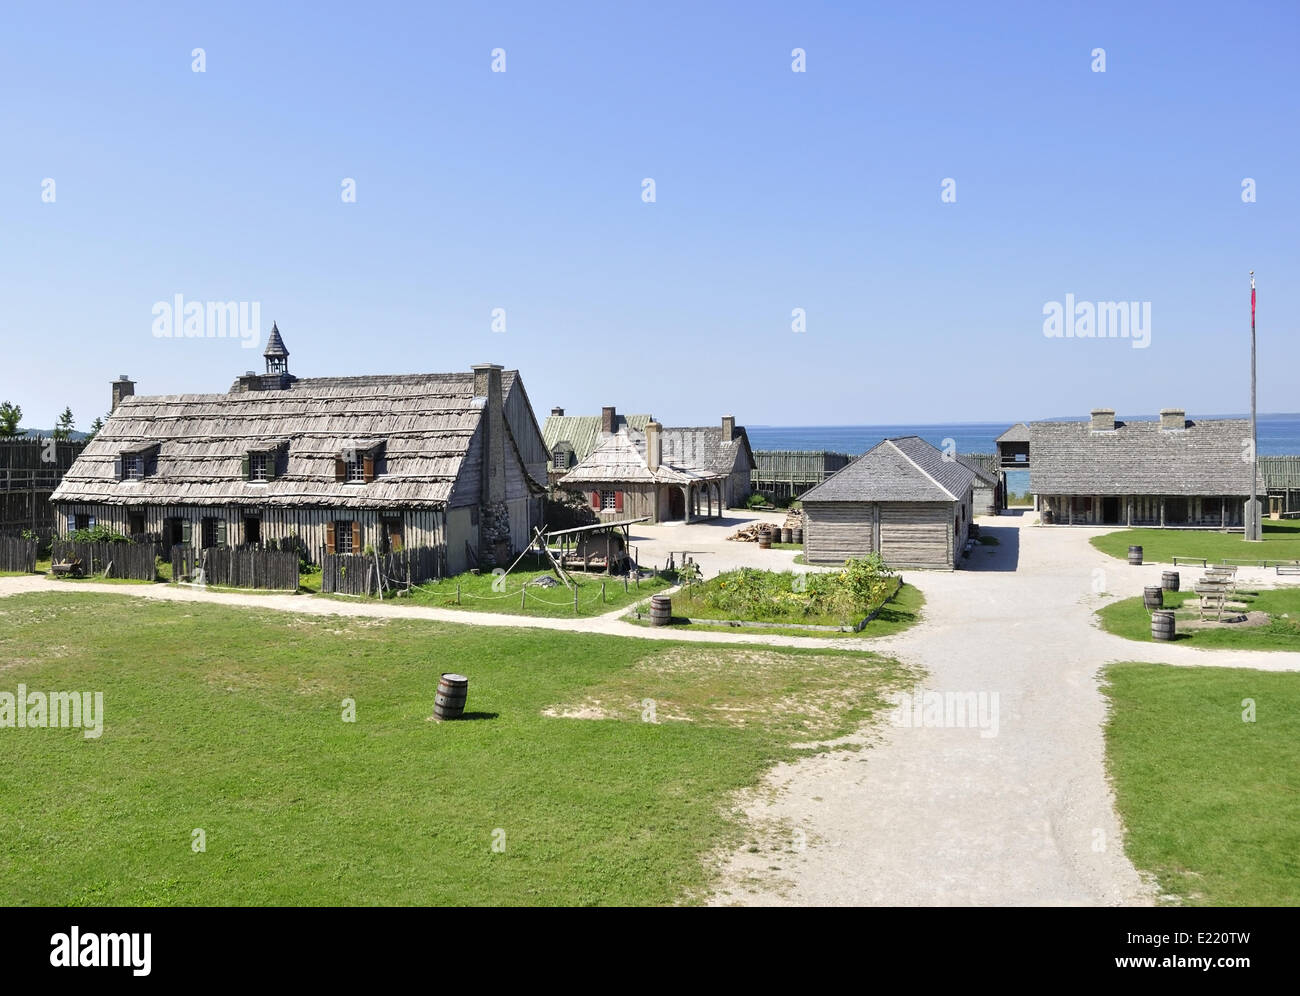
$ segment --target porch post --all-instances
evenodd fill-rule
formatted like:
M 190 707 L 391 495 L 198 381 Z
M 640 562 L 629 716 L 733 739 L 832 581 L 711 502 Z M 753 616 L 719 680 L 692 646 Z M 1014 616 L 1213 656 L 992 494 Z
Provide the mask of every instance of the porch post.
M 1159 521 L 1159 525 L 1163 528 L 1166 524 L 1166 501 L 1164 496 L 1160 496 Z

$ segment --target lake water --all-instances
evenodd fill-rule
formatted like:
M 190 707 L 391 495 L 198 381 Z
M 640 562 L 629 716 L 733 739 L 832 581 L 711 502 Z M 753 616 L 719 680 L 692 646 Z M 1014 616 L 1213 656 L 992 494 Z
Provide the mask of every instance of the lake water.
M 885 438 L 916 435 L 942 449 L 946 439 L 953 439 L 958 453 L 995 453 L 995 440 L 1011 423 L 979 423 L 970 423 L 784 427 L 780 426 L 746 425 L 751 447 L 756 450 L 825 450 L 859 455 Z M 1300 414 L 1271 414 L 1257 416 L 1258 447 L 1260 455 L 1300 454 Z M 1008 486 L 1014 493 L 1028 490 L 1028 471 L 1009 471 Z M 1121 421 L 1152 420 L 1149 416 L 1118 416 Z M 1200 418 L 1248 417 L 1219 415 Z

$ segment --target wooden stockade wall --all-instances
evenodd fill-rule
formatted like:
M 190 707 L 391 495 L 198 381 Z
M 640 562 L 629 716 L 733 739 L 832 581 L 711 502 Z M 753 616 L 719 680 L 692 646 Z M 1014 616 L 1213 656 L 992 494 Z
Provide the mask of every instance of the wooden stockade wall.
M 998 456 L 996 454 L 974 453 L 961 454 L 962 458 L 971 464 L 979 467 L 989 473 L 997 476 L 1001 469 Z
M 373 595 L 389 589 L 403 588 L 446 576 L 446 555 L 441 547 L 421 547 L 388 554 L 322 554 L 322 592 L 353 595 Z
M 754 451 L 756 468 L 751 472 L 751 485 L 754 491 L 781 497 L 796 497 L 850 463 L 855 458 L 849 454 L 827 451 Z
M 233 548 L 204 548 L 197 553 L 197 568 L 203 571 L 203 583 L 225 587 L 296 591 L 299 586 L 299 558 L 297 552 L 268 550 L 260 547 L 237 547 Z
M 39 541 L 24 539 L 17 536 L 0 536 L 0 571 L 34 572 Z
M 13 532 L 24 530 L 51 532 L 55 527 L 55 512 L 48 500 L 86 442 L 56 441 L 41 437 L 0 439 L 0 531 Z
M 79 542 L 56 539 L 51 542 L 52 561 L 56 563 L 63 561 L 80 560 L 85 574 L 103 573 L 105 577 L 152 581 L 156 579 L 156 559 L 162 551 L 158 544 L 151 542 L 142 543 L 124 542 Z

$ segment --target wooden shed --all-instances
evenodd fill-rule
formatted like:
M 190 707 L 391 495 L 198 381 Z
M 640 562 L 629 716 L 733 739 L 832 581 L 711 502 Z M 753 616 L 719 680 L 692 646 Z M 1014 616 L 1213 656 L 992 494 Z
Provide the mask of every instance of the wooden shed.
M 805 560 L 811 564 L 835 564 L 876 552 L 892 567 L 955 568 L 961 556 L 973 513 L 974 471 L 964 463 L 944 456 L 943 452 L 916 436 L 886 439 L 803 496 Z

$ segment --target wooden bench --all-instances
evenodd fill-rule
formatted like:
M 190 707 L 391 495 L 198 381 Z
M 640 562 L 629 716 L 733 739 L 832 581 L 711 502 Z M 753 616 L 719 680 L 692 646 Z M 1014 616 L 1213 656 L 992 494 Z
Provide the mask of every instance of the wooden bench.
M 1195 585 L 1194 589 L 1200 600 L 1199 613 L 1201 619 L 1205 619 L 1208 612 L 1212 610 L 1215 612 L 1215 618 L 1220 620 L 1227 600 L 1228 588 L 1227 584 L 1223 582 L 1203 579 Z
M 1185 565 L 1197 564 L 1203 568 L 1207 566 L 1207 558 L 1180 556 L 1175 556 L 1172 558 L 1174 566 L 1180 566 L 1180 561 Z
M 1214 567 L 1209 567 L 1203 580 L 1207 580 L 1213 582 L 1220 582 L 1229 586 L 1234 594 L 1236 593 L 1236 572 L 1237 570 L 1235 566 L 1218 566 Z
M 1277 575 L 1300 575 L 1300 561 L 1290 564 L 1285 564 L 1279 563 L 1275 569 Z

